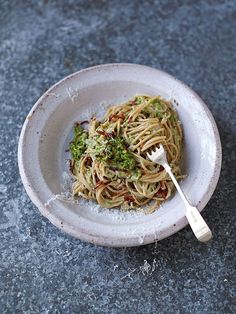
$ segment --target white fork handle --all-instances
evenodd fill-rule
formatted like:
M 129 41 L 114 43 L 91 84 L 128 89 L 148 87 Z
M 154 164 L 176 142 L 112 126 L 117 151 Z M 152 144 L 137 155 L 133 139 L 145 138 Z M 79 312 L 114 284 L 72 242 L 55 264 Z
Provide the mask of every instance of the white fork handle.
M 212 233 L 208 226 L 199 212 L 196 207 L 191 206 L 188 201 L 181 189 L 176 179 L 171 170 L 170 166 L 167 164 L 165 164 L 164 167 L 167 172 L 171 178 L 177 189 L 186 206 L 186 210 L 185 215 L 191 227 L 193 232 L 197 238 L 200 242 L 205 242 L 209 241 L 212 237 Z

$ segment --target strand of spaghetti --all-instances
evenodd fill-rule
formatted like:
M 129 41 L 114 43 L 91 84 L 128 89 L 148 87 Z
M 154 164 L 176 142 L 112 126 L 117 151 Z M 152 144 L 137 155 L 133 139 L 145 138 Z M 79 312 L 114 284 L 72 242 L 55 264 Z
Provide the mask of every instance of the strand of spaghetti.
M 167 158 L 172 167 L 173 172 L 177 178 L 183 178 L 179 164 L 181 158 L 183 138 L 182 129 L 176 112 L 173 108 L 170 102 L 166 101 L 159 97 L 146 96 L 137 96 L 132 100 L 117 106 L 113 106 L 108 109 L 102 122 L 93 117 L 89 123 L 87 135 L 83 137 L 88 139 L 82 147 L 87 147 L 85 151 L 78 160 L 72 159 L 72 170 L 75 181 L 72 186 L 72 192 L 74 196 L 78 195 L 87 199 L 95 199 L 101 206 L 109 208 L 120 206 L 125 210 L 132 208 L 137 208 L 146 204 L 154 199 L 154 205 L 149 208 L 149 212 L 152 212 L 154 206 L 158 205 L 172 194 L 173 186 L 166 171 L 146 158 L 146 153 L 157 145 L 161 144 L 165 147 L 167 154 Z M 124 159 L 125 155 L 129 156 L 129 162 Z M 120 160 L 125 162 L 121 167 Z M 113 143 L 117 143 L 117 146 L 112 147 Z M 124 139 L 126 145 L 122 144 Z

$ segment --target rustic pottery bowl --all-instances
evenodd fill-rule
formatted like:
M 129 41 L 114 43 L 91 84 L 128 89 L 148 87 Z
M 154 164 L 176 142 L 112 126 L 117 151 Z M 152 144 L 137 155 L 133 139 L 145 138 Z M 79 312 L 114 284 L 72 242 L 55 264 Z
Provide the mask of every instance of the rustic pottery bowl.
M 93 67 L 77 72 L 63 79 L 52 87 L 38 100 L 29 113 L 23 126 L 19 141 L 18 154 L 18 159 L 20 174 L 26 190 L 33 203 L 37 206 L 41 213 L 51 221 L 54 225 L 75 237 L 96 244 L 108 246 L 136 246 L 151 243 L 156 240 L 160 240 L 173 234 L 188 224 L 184 214 L 184 205 L 177 193 L 154 213 L 149 215 L 133 212 L 124 212 L 99 208 L 95 203 L 82 200 L 75 202 L 69 197 L 68 176 L 68 155 L 65 151 L 72 136 L 73 122 L 88 119 L 94 114 L 101 118 L 107 105 L 121 103 L 137 94 L 160 95 L 167 99 L 171 99 L 178 112 L 183 127 L 185 140 L 184 151 L 183 171 L 188 176 L 180 183 L 191 204 L 196 205 L 200 212 L 204 208 L 214 192 L 219 176 L 221 165 L 221 144 L 216 124 L 209 110 L 202 100 L 188 87 L 167 73 L 146 66 L 131 64 L 107 64 Z

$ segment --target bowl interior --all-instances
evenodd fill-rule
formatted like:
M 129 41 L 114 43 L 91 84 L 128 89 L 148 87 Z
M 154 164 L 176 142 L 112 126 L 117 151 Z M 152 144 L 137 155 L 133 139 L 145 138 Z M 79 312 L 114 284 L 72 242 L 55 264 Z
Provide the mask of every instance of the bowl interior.
M 66 151 L 72 136 L 72 130 L 74 122 L 90 119 L 92 115 L 102 118 L 108 106 L 121 103 L 138 94 L 159 95 L 167 99 L 171 99 L 179 115 L 184 132 L 184 148 L 183 171 L 187 176 L 181 183 L 182 188 L 191 203 L 197 206 L 201 210 L 209 199 L 215 187 L 219 175 L 216 170 L 216 165 L 219 160 L 219 145 L 215 125 L 210 113 L 200 99 L 189 89 L 183 84 L 167 74 L 147 67 L 131 65 L 109 65 L 111 66 L 96 67 L 76 73 L 58 83 L 39 99 L 29 115 L 23 131 L 22 140 L 22 154 L 20 159 L 28 185 L 27 190 L 31 198 L 44 215 L 48 217 L 55 225 L 80 238 L 100 244 L 120 246 L 127 245 L 137 245 L 143 243 L 150 243 L 156 238 L 160 239 L 173 233 L 182 228 L 186 223 L 184 215 L 184 206 L 177 192 L 170 200 L 164 203 L 155 213 L 148 215 L 134 211 L 125 213 L 118 210 L 101 209 L 95 202 L 82 200 L 77 203 L 70 201 L 64 192 L 69 190 L 68 169 L 68 161 L 70 157 Z

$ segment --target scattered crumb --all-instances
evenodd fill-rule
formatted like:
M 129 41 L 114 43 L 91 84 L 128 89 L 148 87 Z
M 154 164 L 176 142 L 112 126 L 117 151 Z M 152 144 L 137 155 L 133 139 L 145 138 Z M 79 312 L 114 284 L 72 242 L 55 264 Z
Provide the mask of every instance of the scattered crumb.
M 139 267 L 139 268 L 143 275 L 148 274 L 149 274 L 149 273 L 152 268 L 152 266 L 146 261 L 148 260 L 144 260 L 144 265 Z
M 129 279 L 133 280 L 132 276 L 131 278 L 132 272 L 133 274 L 136 270 L 136 268 L 130 269 L 129 267 L 128 271 L 129 270 L 128 274 L 127 274 L 120 279 L 122 280 L 126 278 L 130 278 Z
M 118 265 L 115 265 L 113 269 L 115 271 L 118 267 Z

